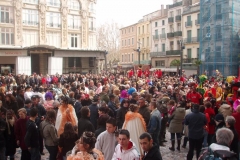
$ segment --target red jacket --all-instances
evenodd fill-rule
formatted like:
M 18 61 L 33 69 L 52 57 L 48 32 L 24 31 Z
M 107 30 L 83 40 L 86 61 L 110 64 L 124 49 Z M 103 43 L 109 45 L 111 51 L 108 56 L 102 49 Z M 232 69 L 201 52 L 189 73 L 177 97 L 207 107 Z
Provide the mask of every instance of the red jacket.
M 187 99 L 196 104 L 199 104 L 200 103 L 200 99 L 202 98 L 201 94 L 197 92 L 194 93 L 194 92 L 191 93 L 190 91 L 187 95 Z
M 27 150 L 27 146 L 25 145 L 24 138 L 26 134 L 27 129 L 26 128 L 27 124 L 26 126 L 26 122 L 27 122 L 29 118 L 27 117 L 24 119 L 18 119 L 15 124 L 14 131 L 15 132 L 16 140 L 17 142 L 19 139 L 20 143 L 20 148 L 24 150 Z
M 235 127 L 236 130 L 238 134 L 239 135 L 240 135 L 240 117 L 240 113 L 236 112 L 237 113 L 233 113 L 232 115 L 235 119 L 236 120 Z M 240 136 L 239 137 L 238 135 L 238 137 L 240 142 Z
M 205 110 L 205 114 L 208 113 L 209 117 L 214 116 L 215 116 L 215 113 L 213 109 L 211 108 L 206 108 Z M 208 133 L 210 134 L 214 134 L 215 132 L 215 125 L 210 125 L 209 123 L 208 127 L 209 129 Z

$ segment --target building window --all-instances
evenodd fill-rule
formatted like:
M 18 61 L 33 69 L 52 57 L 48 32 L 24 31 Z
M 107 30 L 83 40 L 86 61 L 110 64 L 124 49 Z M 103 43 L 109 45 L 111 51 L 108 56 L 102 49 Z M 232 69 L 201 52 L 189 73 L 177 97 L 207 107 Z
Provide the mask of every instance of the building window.
M 1 33 L 0 36 L 0 44 L 3 45 L 14 45 L 14 33 L 12 28 L 0 28 Z
M 0 23 L 13 23 L 13 8 L 12 7 L 8 7 L 0 6 L 0 12 L 1 10 L 0 19 Z
M 125 47 L 127 44 L 126 39 L 125 41 Z
M 134 27 L 132 27 L 132 33 L 134 31 Z
M 140 26 L 138 29 L 140 35 Z
M 24 30 L 23 31 L 23 46 L 29 46 L 38 45 L 39 43 L 39 33 L 38 31 Z
M 25 3 L 38 4 L 38 0 L 23 0 L 24 4 Z
M 174 17 L 174 13 L 175 12 L 171 11 L 169 17 Z
M 158 60 L 160 61 L 155 61 L 155 66 L 157 67 L 161 67 L 165 66 L 165 61 L 163 60 Z
M 58 32 L 47 32 L 47 44 L 53 46 L 54 46 L 58 48 L 62 47 L 61 46 L 61 34 Z
M 142 26 L 142 33 L 144 33 L 144 26 Z
M 157 21 L 156 23 L 155 21 L 155 27 L 159 26 L 158 25 Z
M 145 46 L 144 43 L 144 37 L 142 40 L 142 46 L 144 47 Z
M 95 25 L 96 27 L 95 22 L 95 18 L 94 17 L 90 17 L 89 20 L 89 30 L 94 31 L 96 31 L 96 28 Z
M 68 67 L 72 68 L 73 67 L 81 67 L 81 57 L 68 57 Z
M 174 41 L 170 41 L 170 50 L 174 50 Z
M 46 14 L 47 24 L 48 27 L 60 28 L 61 24 L 61 17 L 60 13 L 51 12 L 47 12 Z
M 134 54 L 132 52 L 132 63 L 134 59 Z
M 60 1 L 58 0 L 47 0 L 47 5 L 49 6 L 60 7 Z
M 155 44 L 154 48 L 155 46 L 155 52 L 158 52 L 158 44 Z
M 128 29 L 129 31 L 130 34 L 130 28 Z
M 199 50 L 199 48 L 197 48 L 197 58 L 200 59 Z
M 130 54 L 128 54 L 128 62 L 130 62 Z
M 128 45 L 130 45 L 130 39 L 128 39 Z
M 22 16 L 23 22 L 24 25 L 28 25 L 37 26 L 39 21 L 38 18 L 38 10 L 34 10 L 24 9 L 21 11 L 23 12 Z
M 122 29 L 122 33 L 123 35 L 123 31 Z
M 80 16 L 74 15 L 68 15 L 68 28 L 75 29 L 79 29 L 81 26 Z
M 132 45 L 134 45 L 134 38 L 132 38 Z
M 68 7 L 69 9 L 73 9 L 77 10 L 81 9 L 81 7 L 79 3 L 79 0 L 68 0 Z
M 177 11 L 177 15 L 181 15 L 181 9 L 178 9 Z
M 69 44 L 70 42 L 69 47 L 74 48 L 80 48 L 80 35 L 78 34 L 69 34 Z
M 165 44 L 162 44 L 162 52 L 165 52 Z
M 162 24 L 164 27 L 165 23 L 165 22 L 166 21 L 162 20 Z
M 95 6 L 94 2 L 91 2 L 89 5 L 89 11 L 91 12 L 95 12 Z
M 142 56 L 142 60 L 144 60 L 144 58 L 145 54 L 143 52 Z
M 192 58 L 192 51 L 191 53 L 192 50 L 191 49 L 187 49 L 187 58 L 190 59 Z
M 149 46 L 149 37 L 147 37 L 147 46 Z
M 124 55 L 122 55 L 122 63 L 124 60 Z
M 96 57 L 89 57 L 89 67 L 94 67 L 94 58 Z
M 181 23 L 178 23 L 177 26 L 177 31 L 181 31 Z

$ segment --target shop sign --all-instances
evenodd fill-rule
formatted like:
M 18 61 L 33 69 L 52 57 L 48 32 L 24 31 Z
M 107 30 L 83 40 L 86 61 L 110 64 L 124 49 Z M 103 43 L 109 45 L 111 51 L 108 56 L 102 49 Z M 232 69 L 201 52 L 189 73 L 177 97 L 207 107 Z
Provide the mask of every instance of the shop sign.
M 0 56 L 27 56 L 27 50 L 0 50 Z

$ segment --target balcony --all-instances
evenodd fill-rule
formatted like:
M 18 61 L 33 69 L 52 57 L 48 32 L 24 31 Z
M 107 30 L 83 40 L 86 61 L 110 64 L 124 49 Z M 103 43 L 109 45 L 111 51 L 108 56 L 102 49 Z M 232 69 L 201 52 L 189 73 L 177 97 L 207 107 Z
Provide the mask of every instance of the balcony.
M 166 34 L 164 33 L 165 34 L 160 34 L 160 38 L 162 39 L 166 39 Z
M 183 59 L 183 63 L 195 63 L 196 60 L 198 60 L 198 58 L 185 58 L 187 59 Z
M 174 36 L 174 32 L 170 33 L 167 33 L 167 38 L 173 38 Z
M 159 35 L 153 35 L 153 40 L 159 40 Z
M 199 37 L 188 37 L 190 38 L 186 38 L 182 41 L 186 44 L 197 43 L 199 43 Z
M 189 21 L 185 22 L 185 27 L 191 27 L 192 25 L 192 21 Z
M 14 19 L 2 19 L 1 18 L 0 23 L 8 23 L 13 24 L 14 23 Z
M 182 1 L 180 2 L 178 2 L 171 5 L 169 5 L 169 9 L 180 6 L 182 5 Z
M 168 23 L 173 23 L 174 21 L 174 17 L 169 17 L 168 19 Z
M 174 37 L 178 37 L 182 36 L 182 31 L 178 31 L 174 32 Z
M 96 31 L 96 28 L 93 27 L 89 27 L 89 30 L 92 31 Z
M 68 28 L 71 29 L 80 29 L 82 27 L 80 26 L 69 25 Z
M 140 64 L 146 65 L 150 65 L 151 61 L 152 60 L 142 60 L 141 59 Z M 138 61 L 134 61 L 134 64 L 137 65 L 138 63 Z
M 195 25 L 200 25 L 200 20 L 198 19 L 196 20 L 195 21 Z
M 150 55 L 150 57 L 155 57 L 166 56 L 166 52 L 151 52 Z
M 176 17 L 175 15 L 175 21 L 177 22 L 181 21 L 181 15 L 177 15 Z
M 166 55 L 180 55 L 181 54 L 181 50 L 169 50 L 171 51 L 166 51 Z

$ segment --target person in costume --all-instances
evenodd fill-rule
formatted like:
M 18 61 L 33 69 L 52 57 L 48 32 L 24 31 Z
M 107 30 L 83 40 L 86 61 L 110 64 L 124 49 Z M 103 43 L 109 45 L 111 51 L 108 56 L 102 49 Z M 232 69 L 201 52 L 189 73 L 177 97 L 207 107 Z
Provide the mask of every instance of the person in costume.
M 144 73 L 145 73 L 145 77 L 149 77 L 150 73 L 149 69 L 146 69 Z
M 214 87 L 216 91 L 216 98 L 217 102 L 220 102 L 222 99 L 223 93 L 222 89 L 217 82 L 215 84 L 214 82 Z
M 131 104 L 130 107 L 130 111 L 127 112 L 125 116 L 125 121 L 123 125 L 123 129 L 125 129 L 129 131 L 131 133 L 130 138 L 135 144 L 137 149 L 139 150 L 141 155 L 143 155 L 143 151 L 139 142 L 139 139 L 138 139 L 142 133 L 146 132 L 146 124 L 141 114 L 138 113 L 139 107 L 138 105 Z
M 90 132 L 84 132 L 80 139 L 76 142 L 76 146 L 74 148 L 72 152 L 72 154 L 67 157 L 67 160 L 104 160 L 104 157 L 102 153 L 98 150 L 94 148 L 95 146 L 96 139 L 94 135 L 94 133 Z M 75 155 L 75 153 L 77 149 L 77 153 Z
M 70 122 L 74 125 L 72 126 L 76 126 L 78 123 L 78 121 L 75 110 L 72 105 L 68 104 L 68 98 L 66 97 L 62 97 L 61 99 L 62 103 L 59 108 L 58 111 L 56 121 L 55 128 L 57 129 L 58 135 L 62 134 L 64 130 L 64 125 L 68 122 Z
M 128 71 L 128 78 L 131 78 L 133 75 L 133 70 L 132 69 Z
M 140 65 L 137 71 L 137 77 L 140 77 L 141 79 L 142 75 L 142 69 Z

